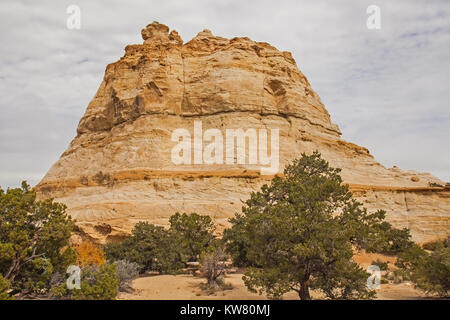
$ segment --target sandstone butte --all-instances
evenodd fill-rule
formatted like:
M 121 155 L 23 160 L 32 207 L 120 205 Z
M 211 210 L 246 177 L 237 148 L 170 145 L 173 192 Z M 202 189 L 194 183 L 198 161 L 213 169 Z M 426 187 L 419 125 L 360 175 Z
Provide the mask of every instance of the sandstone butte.
M 143 44 L 126 46 L 123 58 L 107 66 L 102 83 L 79 123 L 76 136 L 67 149 L 35 188 L 40 199 L 50 197 L 67 205 L 69 214 L 76 219 L 79 234 L 99 242 L 112 241 L 123 238 L 139 220 L 166 226 L 170 215 L 176 211 L 212 215 L 220 230 L 228 226 L 227 220 L 239 211 L 251 192 L 270 181 L 271 176 L 261 175 L 257 166 L 220 164 L 208 165 L 175 165 L 171 160 L 171 150 L 177 143 L 171 141 L 171 134 L 177 127 L 192 130 L 194 121 L 202 120 L 203 128 L 279 128 L 279 141 L 280 169 L 303 152 L 310 153 L 317 149 L 332 166 L 342 168 L 342 176 L 356 197 L 370 210 L 383 209 L 387 211 L 387 219 L 397 227 L 409 227 L 415 241 L 423 242 L 449 236 L 450 190 L 443 181 L 429 174 L 384 167 L 365 148 L 341 139 L 338 126 L 332 123 L 328 112 L 289 52 L 282 52 L 267 43 L 253 41 L 245 37 L 229 39 L 215 36 L 208 30 L 201 31 L 195 38 L 184 44 L 178 33 L 159 23 L 154 22 L 142 30 Z M 443 186 L 430 187 L 430 183 L 438 184 Z

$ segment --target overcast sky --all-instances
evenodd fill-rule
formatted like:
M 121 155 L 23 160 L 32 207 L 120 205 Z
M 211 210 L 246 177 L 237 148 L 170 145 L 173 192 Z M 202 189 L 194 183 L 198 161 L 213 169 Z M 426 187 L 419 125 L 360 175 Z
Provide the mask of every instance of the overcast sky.
M 24 178 L 34 185 L 39 181 L 67 147 L 75 135 L 78 122 L 101 82 L 106 65 L 119 59 L 123 55 L 126 44 L 141 43 L 140 29 L 155 20 L 165 24 L 179 32 L 186 43 L 202 29 L 209 29 L 216 35 L 226 37 L 247 36 L 254 40 L 268 42 L 283 51 L 290 51 L 331 115 L 332 121 L 340 126 L 344 139 L 366 147 L 386 168 L 395 165 L 401 168 L 428 172 L 450 182 L 450 0 L 427 1 L 371 0 L 340 1 L 336 0 L 285 1 L 187 0 L 142 1 L 44 0 L 1 0 L 0 8 L 0 184 L 3 188 L 18 185 Z M 366 26 L 367 16 L 366 9 L 371 3 L 381 7 L 381 30 L 369 30 Z M 66 28 L 67 8 L 72 3 L 81 8 L 81 30 L 70 30 Z

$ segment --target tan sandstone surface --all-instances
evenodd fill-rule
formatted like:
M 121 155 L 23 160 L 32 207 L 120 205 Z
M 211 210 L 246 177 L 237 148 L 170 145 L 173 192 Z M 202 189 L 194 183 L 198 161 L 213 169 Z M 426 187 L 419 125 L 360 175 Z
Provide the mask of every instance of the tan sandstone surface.
M 99 242 L 117 239 L 130 231 L 136 222 L 144 221 L 167 226 L 168 217 L 178 211 L 211 215 L 222 230 L 227 224 L 227 219 L 240 209 L 250 193 L 269 181 L 274 176 L 261 174 L 259 164 L 194 163 L 190 164 L 175 164 L 171 157 L 173 148 L 178 144 L 170 139 L 175 129 L 187 129 L 193 137 L 194 123 L 201 121 L 203 131 L 216 128 L 225 134 L 226 129 L 278 129 L 280 169 L 303 152 L 309 153 L 318 149 L 332 166 L 343 168 L 342 177 L 350 186 L 356 197 L 370 210 L 386 209 L 388 220 L 398 227 L 410 227 L 414 240 L 421 242 L 448 236 L 450 232 L 450 190 L 443 181 L 429 174 L 384 167 L 374 159 L 367 149 L 341 139 L 338 126 L 332 123 L 328 112 L 289 52 L 283 52 L 266 43 L 255 42 L 247 38 L 228 39 L 215 36 L 206 29 L 185 44 L 175 30 L 170 32 L 167 26 L 154 22 L 142 30 L 143 44 L 126 46 L 123 58 L 107 66 L 102 83 L 79 123 L 76 136 L 67 149 L 36 187 L 39 198 L 51 197 L 68 205 L 68 211 L 77 221 L 80 232 Z M 442 186 L 430 187 L 429 182 Z

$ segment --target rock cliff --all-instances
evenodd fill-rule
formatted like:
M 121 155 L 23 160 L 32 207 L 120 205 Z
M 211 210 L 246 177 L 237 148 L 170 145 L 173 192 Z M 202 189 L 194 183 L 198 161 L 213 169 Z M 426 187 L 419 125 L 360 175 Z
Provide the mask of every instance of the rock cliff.
M 332 123 L 328 112 L 289 52 L 283 52 L 266 43 L 253 41 L 247 38 L 228 39 L 216 36 L 206 29 L 185 44 L 176 31 L 170 31 L 167 26 L 154 22 L 142 30 L 143 44 L 126 46 L 123 58 L 107 66 L 102 83 L 79 123 L 76 136 L 67 149 L 36 187 L 39 197 L 52 197 L 68 206 L 68 211 L 77 221 L 80 231 L 98 241 L 114 240 L 129 232 L 135 223 L 143 220 L 166 226 L 169 216 L 177 211 L 210 214 L 223 229 L 227 224 L 227 219 L 239 210 L 250 193 L 269 181 L 273 176 L 261 173 L 261 163 L 251 162 L 250 155 L 252 135 L 245 137 L 244 151 L 249 155 L 240 162 L 235 156 L 219 161 L 219 157 L 229 157 L 216 149 L 212 154 L 217 161 L 207 161 L 203 154 L 208 144 L 204 134 L 209 128 L 217 141 L 219 132 L 225 137 L 227 129 L 252 130 L 279 134 L 279 173 L 288 162 L 303 152 L 309 153 L 317 149 L 333 166 L 342 168 L 343 180 L 349 184 L 356 197 L 370 209 L 385 209 L 388 213 L 388 220 L 398 227 L 410 227 L 414 240 L 422 242 L 450 235 L 450 191 L 443 182 L 429 174 L 384 167 L 376 161 L 366 148 L 341 140 L 339 127 Z M 195 128 L 201 126 L 200 140 L 192 142 L 192 152 L 188 161 L 180 164 L 173 160 L 175 146 L 180 142 L 172 137 L 177 129 L 198 138 Z M 276 150 L 271 142 L 268 151 Z

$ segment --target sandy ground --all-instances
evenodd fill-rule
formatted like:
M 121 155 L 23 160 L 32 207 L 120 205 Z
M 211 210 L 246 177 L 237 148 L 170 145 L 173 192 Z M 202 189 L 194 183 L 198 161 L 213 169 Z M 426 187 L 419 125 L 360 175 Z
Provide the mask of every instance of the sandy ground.
M 194 300 L 217 299 L 234 300 L 267 299 L 265 295 L 259 295 L 248 291 L 242 279 L 243 273 L 236 273 L 226 275 L 225 282 L 232 285 L 232 289 L 218 292 L 213 295 L 207 295 L 200 289 L 200 285 L 206 282 L 204 278 L 196 277 L 189 275 L 162 275 L 142 277 L 134 280 L 132 284 L 133 293 L 120 293 L 117 299 L 148 300 Z M 385 284 L 381 284 L 381 288 L 377 292 L 377 299 L 384 300 L 401 300 L 422 299 L 431 298 L 420 291 L 415 289 L 411 283 L 407 283 L 395 284 L 391 283 Z M 363 251 L 355 252 L 353 259 L 365 269 L 378 259 L 388 263 L 390 270 L 395 270 L 395 257 L 376 254 L 367 253 Z M 299 299 L 297 292 L 290 292 L 284 295 L 283 300 Z M 315 292 L 311 292 L 312 299 L 318 299 L 325 298 L 319 293 Z
M 228 274 L 224 281 L 232 285 L 233 289 L 218 292 L 213 295 L 205 295 L 200 288 L 200 284 L 205 282 L 205 279 L 188 275 L 161 275 L 138 278 L 133 281 L 132 286 L 135 291 L 132 293 L 120 293 L 117 299 L 126 300 L 197 300 L 214 299 L 237 300 L 249 300 L 266 299 L 265 295 L 261 296 L 250 292 L 246 288 L 242 279 L 242 274 Z M 426 297 L 423 293 L 413 288 L 413 285 L 406 283 L 400 284 L 381 284 L 380 290 L 377 290 L 377 298 L 386 300 L 395 299 L 402 299 L 406 300 L 413 299 L 422 299 Z M 297 293 L 293 292 L 289 292 L 283 296 L 284 300 L 298 299 Z M 320 299 L 321 297 L 318 293 L 312 292 L 313 299 Z

